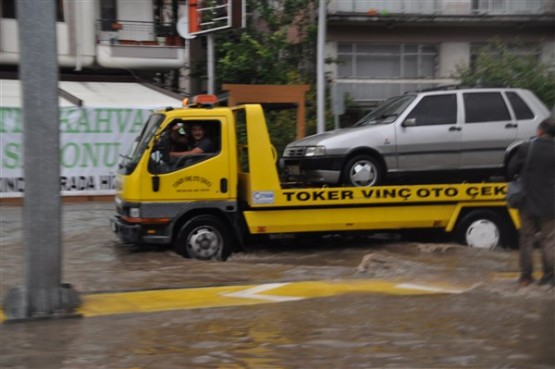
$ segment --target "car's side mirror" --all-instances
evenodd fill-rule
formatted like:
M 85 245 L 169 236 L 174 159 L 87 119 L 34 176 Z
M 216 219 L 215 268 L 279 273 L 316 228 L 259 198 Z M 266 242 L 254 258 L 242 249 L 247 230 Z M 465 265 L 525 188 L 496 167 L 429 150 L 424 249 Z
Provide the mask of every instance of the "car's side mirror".
M 416 118 L 409 118 L 405 120 L 404 120 L 402 124 L 403 127 L 412 127 L 416 126 Z

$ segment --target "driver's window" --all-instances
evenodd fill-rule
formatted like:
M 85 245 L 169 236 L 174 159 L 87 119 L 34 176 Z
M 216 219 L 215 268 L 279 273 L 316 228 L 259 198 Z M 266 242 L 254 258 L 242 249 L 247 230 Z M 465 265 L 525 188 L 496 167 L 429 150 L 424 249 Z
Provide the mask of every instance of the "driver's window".
M 166 127 L 163 131 L 156 139 L 152 151 L 149 166 L 149 170 L 153 173 L 168 173 L 185 168 L 203 161 L 215 156 L 220 152 L 221 144 L 221 122 L 217 120 L 191 120 L 173 119 Z
M 443 95 L 432 95 L 423 97 L 417 105 L 406 118 L 408 119 L 414 119 L 415 125 L 418 126 L 455 124 L 457 123 L 457 102 L 455 94 L 445 94 Z

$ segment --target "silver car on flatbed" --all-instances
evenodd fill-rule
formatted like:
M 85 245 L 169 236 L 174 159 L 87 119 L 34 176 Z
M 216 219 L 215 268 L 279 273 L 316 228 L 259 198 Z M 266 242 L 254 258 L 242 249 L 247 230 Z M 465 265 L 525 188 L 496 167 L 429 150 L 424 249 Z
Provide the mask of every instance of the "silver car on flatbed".
M 505 152 L 511 144 L 528 139 L 535 134 L 537 125 L 549 116 L 549 110 L 531 91 L 511 88 L 478 88 L 472 89 L 450 89 L 415 92 L 389 99 L 349 128 L 340 129 L 310 136 L 291 143 L 284 150 L 282 161 L 286 179 L 305 183 L 354 186 L 370 186 L 383 184 L 388 176 L 398 173 L 459 171 L 470 170 L 490 170 L 493 175 L 503 170 L 505 160 L 511 160 L 512 152 Z

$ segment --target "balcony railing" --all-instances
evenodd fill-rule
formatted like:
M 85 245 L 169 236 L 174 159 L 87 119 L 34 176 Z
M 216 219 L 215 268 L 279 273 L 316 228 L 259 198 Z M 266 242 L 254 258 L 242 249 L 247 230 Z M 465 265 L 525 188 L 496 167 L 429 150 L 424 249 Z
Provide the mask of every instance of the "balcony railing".
M 181 37 L 177 35 L 175 23 L 163 23 L 136 21 L 130 21 L 107 19 L 101 19 L 97 21 L 97 42 L 101 44 L 145 46 L 159 46 L 180 47 L 184 44 Z
M 493 15 L 530 15 L 555 14 L 555 0 L 417 0 L 331 0 L 329 6 L 328 10 L 330 14 L 344 13 L 379 14 L 413 14 L 436 15 L 472 15 L 476 14 Z

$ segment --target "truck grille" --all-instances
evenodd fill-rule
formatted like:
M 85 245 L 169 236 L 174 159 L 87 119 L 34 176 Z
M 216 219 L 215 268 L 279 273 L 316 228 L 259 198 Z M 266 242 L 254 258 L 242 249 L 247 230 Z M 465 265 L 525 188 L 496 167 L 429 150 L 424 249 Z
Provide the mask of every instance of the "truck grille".
M 285 157 L 303 157 L 305 153 L 306 149 L 305 147 L 289 147 L 291 148 L 286 148 L 284 154 Z

